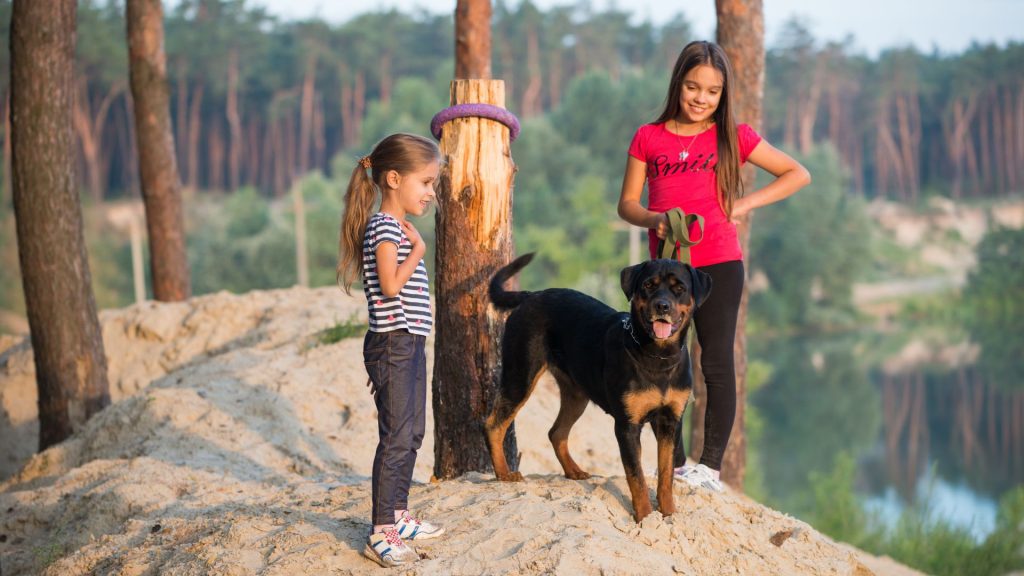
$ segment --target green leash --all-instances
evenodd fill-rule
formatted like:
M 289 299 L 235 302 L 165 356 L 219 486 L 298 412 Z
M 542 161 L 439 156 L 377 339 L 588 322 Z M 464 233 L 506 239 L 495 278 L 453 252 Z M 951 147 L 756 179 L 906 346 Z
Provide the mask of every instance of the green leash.
M 702 241 L 704 230 L 704 217 L 697 214 L 687 214 L 680 208 L 676 207 L 668 211 L 669 231 L 665 238 L 659 241 L 658 253 L 660 258 L 678 259 L 681 263 L 690 264 L 690 248 Z M 688 231 L 689 227 L 696 221 L 700 234 L 696 240 L 690 240 Z
M 698 214 L 687 214 L 680 208 L 676 207 L 668 211 L 669 231 L 665 238 L 659 241 L 658 252 L 660 258 L 667 258 L 676 259 L 685 264 L 691 264 L 690 248 L 703 240 L 704 228 L 704 217 Z M 693 349 L 693 334 L 695 329 L 691 326 L 682 347 L 686 349 Z M 695 240 L 690 240 L 689 235 L 689 226 L 696 221 L 700 236 Z

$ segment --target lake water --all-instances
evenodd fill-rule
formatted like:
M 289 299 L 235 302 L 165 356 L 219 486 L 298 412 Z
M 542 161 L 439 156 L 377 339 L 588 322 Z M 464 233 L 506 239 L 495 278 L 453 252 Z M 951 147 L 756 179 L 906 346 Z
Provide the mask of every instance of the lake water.
M 865 508 L 890 527 L 907 506 L 926 503 L 933 516 L 969 530 L 980 540 L 993 531 L 1000 497 L 1009 490 L 1024 483 L 1024 381 L 1021 363 L 1021 331 L 980 339 L 963 329 L 923 328 L 895 333 L 868 332 L 834 337 L 749 338 L 750 360 L 769 372 L 749 399 L 760 428 L 755 434 L 756 457 L 767 504 L 795 513 L 814 505 L 809 473 L 827 474 L 834 470 L 836 455 L 844 451 L 856 462 L 855 493 Z

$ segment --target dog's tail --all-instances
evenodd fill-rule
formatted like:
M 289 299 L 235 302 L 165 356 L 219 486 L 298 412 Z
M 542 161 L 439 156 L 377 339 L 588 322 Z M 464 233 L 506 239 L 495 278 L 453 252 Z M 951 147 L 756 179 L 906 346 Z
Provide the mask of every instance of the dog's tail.
M 496 272 L 489 283 L 489 298 L 495 307 L 502 310 L 507 310 L 515 308 L 529 296 L 531 292 L 521 291 L 507 291 L 503 286 L 505 282 L 514 276 L 533 259 L 535 253 L 528 253 L 519 257 Z

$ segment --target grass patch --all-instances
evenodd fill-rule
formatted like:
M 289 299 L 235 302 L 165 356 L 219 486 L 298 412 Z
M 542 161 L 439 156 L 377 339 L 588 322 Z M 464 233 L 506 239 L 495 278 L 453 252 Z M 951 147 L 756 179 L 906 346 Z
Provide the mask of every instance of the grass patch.
M 335 325 L 317 333 L 315 339 L 317 345 L 329 345 L 337 343 L 345 339 L 362 336 L 368 329 L 368 325 L 352 319 L 336 324 Z

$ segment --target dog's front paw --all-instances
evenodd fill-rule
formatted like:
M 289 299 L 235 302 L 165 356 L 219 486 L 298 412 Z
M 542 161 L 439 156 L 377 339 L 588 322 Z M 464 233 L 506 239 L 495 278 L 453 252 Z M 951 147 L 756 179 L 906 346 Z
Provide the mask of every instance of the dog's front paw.
M 647 502 L 641 501 L 634 504 L 634 517 L 637 523 L 640 523 L 642 520 L 653 512 L 653 509 L 649 501 Z
M 590 478 L 591 476 L 590 474 L 582 470 L 576 470 L 565 473 L 566 478 L 576 480 L 585 480 Z
M 522 482 L 524 479 L 523 475 L 518 471 L 514 471 L 506 474 L 497 474 L 497 481 L 508 482 Z

